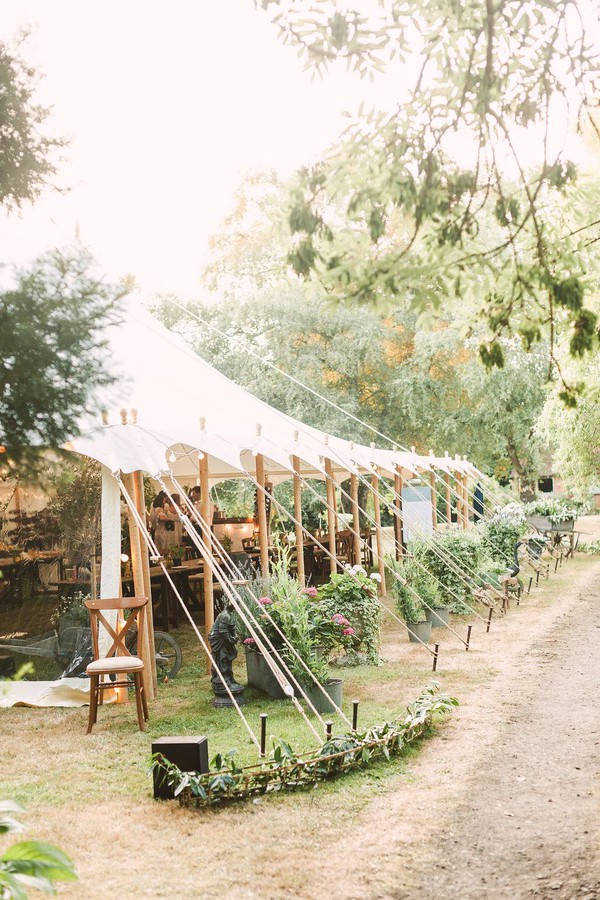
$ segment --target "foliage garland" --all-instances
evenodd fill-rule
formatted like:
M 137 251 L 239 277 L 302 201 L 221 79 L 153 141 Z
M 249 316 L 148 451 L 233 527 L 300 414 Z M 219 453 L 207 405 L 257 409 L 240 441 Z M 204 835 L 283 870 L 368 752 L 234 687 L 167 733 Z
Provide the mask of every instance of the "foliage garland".
M 231 750 L 226 755 L 217 754 L 212 762 L 212 771 L 208 773 L 183 772 L 176 766 L 157 754 L 152 757 L 151 770 L 158 769 L 163 772 L 166 783 L 174 788 L 174 795 L 184 807 L 202 807 L 225 801 L 244 799 L 256 793 L 263 794 L 283 790 L 292 790 L 310 786 L 317 782 L 363 766 L 376 759 L 383 757 L 388 760 L 425 735 L 431 727 L 435 714 L 448 714 L 458 703 L 457 699 L 438 693 L 438 685 L 434 682 L 426 688 L 408 708 L 404 718 L 390 721 L 368 729 L 360 734 L 354 733 L 333 737 L 317 751 L 297 755 L 285 741 L 274 742 L 272 753 L 267 760 L 257 765 L 242 768 L 235 764 L 236 750 Z

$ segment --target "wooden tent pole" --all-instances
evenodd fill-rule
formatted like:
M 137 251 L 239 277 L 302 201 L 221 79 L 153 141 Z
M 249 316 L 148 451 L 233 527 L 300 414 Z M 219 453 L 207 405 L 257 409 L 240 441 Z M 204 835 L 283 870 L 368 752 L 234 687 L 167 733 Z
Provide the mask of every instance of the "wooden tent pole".
M 465 489 L 464 478 L 461 472 L 458 476 L 458 490 L 461 500 L 461 513 L 462 525 L 463 529 L 467 529 L 468 526 L 467 511 L 465 499 Z
M 452 520 L 451 488 L 450 481 L 450 475 L 447 471 L 445 474 L 444 472 L 445 491 L 446 513 L 447 524 L 451 526 Z
M 149 555 L 146 543 L 140 533 L 140 542 L 141 560 L 144 590 L 144 596 L 148 598 L 146 624 L 150 653 L 155 659 L 154 627 Z M 143 522 L 146 523 L 147 517 L 144 492 L 143 473 L 138 469 L 133 475 L 133 483 L 134 491 L 133 498 L 137 513 Z M 154 665 L 153 676 L 154 697 L 157 697 L 157 680 L 156 665 Z
M 359 497 L 358 499 L 358 478 L 356 474 L 351 474 L 350 485 L 351 502 L 352 506 L 353 528 L 353 537 L 354 565 L 361 565 L 361 549 L 360 526 Z
M 333 479 L 332 464 L 331 460 L 326 457 L 325 462 L 327 501 L 328 537 L 330 558 L 330 570 L 331 574 L 335 574 L 337 570 L 336 539 L 336 515 L 335 510 L 336 500 L 335 483 Z
M 432 512 L 432 523 L 434 531 L 438 529 L 437 504 L 437 498 L 435 482 L 435 474 L 432 470 L 429 474 L 429 480 L 431 492 Z
M 142 673 L 142 679 L 147 699 L 154 699 L 156 695 L 156 661 L 155 654 L 151 651 L 150 634 L 152 627 L 151 599 L 147 597 L 143 571 L 142 552 L 142 545 L 139 527 L 131 509 L 127 505 L 127 513 L 129 529 L 131 560 L 134 586 L 134 595 L 138 597 L 146 596 L 149 601 L 144 610 L 145 622 L 142 645 L 137 647 L 137 653 L 144 663 L 144 669 Z M 133 474 L 123 474 L 123 481 L 126 491 L 135 503 L 135 490 Z
M 403 514 L 402 501 L 403 477 L 400 471 L 396 470 L 394 477 L 394 490 L 395 496 L 394 505 L 395 509 L 394 524 L 395 544 L 396 560 L 398 560 L 404 555 L 404 548 L 402 528 L 402 518 Z
M 469 527 L 470 521 L 470 516 L 471 508 L 469 494 L 469 488 L 468 477 L 467 473 L 463 473 L 464 496 L 465 506 L 465 514 L 466 526 L 464 527 Z
M 256 459 L 257 503 L 259 534 L 260 560 L 261 572 L 264 577 L 268 577 L 269 571 L 268 540 L 268 526 L 266 508 L 265 485 L 264 462 L 264 458 L 262 454 L 257 454 Z
M 208 635 L 214 623 L 214 604 L 213 575 L 211 567 L 213 549 L 209 476 L 208 456 L 204 453 L 199 460 L 199 472 L 201 495 L 201 513 L 202 523 L 201 528 L 202 540 L 206 549 L 206 553 L 210 555 L 210 560 L 204 557 L 203 572 L 204 618 L 205 639 L 208 647 Z M 211 663 L 207 657 L 206 664 L 207 673 L 211 672 Z
M 304 552 L 304 541 L 302 523 L 301 482 L 299 473 L 300 471 L 300 462 L 298 456 L 292 456 L 292 463 L 294 471 L 293 482 L 294 511 L 295 527 L 295 536 L 297 560 L 297 576 L 301 587 L 305 587 Z
M 371 486 L 373 494 L 376 537 L 377 557 L 378 569 L 381 579 L 378 592 L 382 595 L 385 593 L 385 570 L 383 554 L 383 537 L 381 525 L 381 514 L 379 492 L 379 486 L 380 480 L 377 475 L 373 475 L 371 481 Z

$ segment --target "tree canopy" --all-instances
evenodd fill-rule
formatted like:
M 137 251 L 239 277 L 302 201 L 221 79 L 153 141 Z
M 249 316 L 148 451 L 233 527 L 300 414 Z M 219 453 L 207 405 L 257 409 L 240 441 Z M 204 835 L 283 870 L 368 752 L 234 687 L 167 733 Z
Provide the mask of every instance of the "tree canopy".
M 108 284 L 93 273 L 93 260 L 80 246 L 66 252 L 54 251 L 35 262 L 28 270 L 17 273 L 13 287 L 0 291 L 0 473 L 18 472 L 33 474 L 41 447 L 57 447 L 75 432 L 77 421 L 86 408 L 90 392 L 109 381 L 103 366 L 101 330 L 114 314 L 122 289 Z M 17 52 L 0 42 L 0 205 L 9 211 L 35 200 L 56 174 L 55 152 L 62 142 L 47 135 L 44 124 L 50 112 L 35 101 L 36 73 Z
M 87 408 L 90 392 L 112 379 L 106 374 L 101 352 L 104 345 L 99 335 L 103 327 L 116 315 L 115 308 L 122 291 L 92 274 L 90 255 L 82 251 L 68 255 L 54 251 L 36 262 L 30 270 L 21 273 L 14 288 L 0 293 L 0 443 L 4 451 L 0 461 L 9 460 L 21 469 L 32 466 L 41 447 L 59 447 L 65 439 L 75 434 L 78 420 Z
M 595 116 L 599 94 L 600 55 L 597 5 L 583 0 L 494 0 L 393 2 L 377 4 L 372 15 L 360 13 L 330 0 L 308 8 L 299 0 L 264 0 L 259 4 L 274 21 L 283 40 L 295 46 L 311 68 L 322 75 L 339 60 L 369 78 L 384 72 L 398 78 L 398 106 L 393 110 L 359 110 L 338 145 L 318 164 L 301 172 L 292 191 L 289 221 L 293 237 L 288 258 L 299 275 L 317 278 L 327 291 L 339 298 L 378 304 L 408 300 L 415 309 L 440 308 L 456 297 L 483 315 L 487 327 L 479 342 L 480 357 L 487 366 L 504 364 L 503 337 L 518 332 L 526 348 L 544 338 L 549 348 L 551 367 L 561 373 L 556 334 L 567 334 L 570 354 L 581 355 L 597 344 L 597 316 L 588 303 L 591 250 L 599 225 L 598 192 L 578 203 L 576 164 L 565 154 L 564 137 L 580 126 L 597 135 Z M 575 385 L 563 383 L 562 399 L 574 403 Z
M 532 428 L 544 402 L 546 367 L 543 346 L 526 353 L 515 339 L 502 339 L 506 360 L 505 368 L 488 375 L 477 359 L 477 335 L 466 336 L 462 321 L 449 310 L 439 314 L 425 330 L 409 303 L 398 303 L 383 314 L 372 306 L 328 303 L 314 283 L 300 280 L 287 272 L 284 260 L 289 233 L 282 210 L 286 187 L 269 172 L 250 176 L 237 192 L 233 209 L 213 241 L 213 258 L 205 273 L 208 303 L 183 305 L 175 297 L 163 297 L 157 311 L 166 324 L 184 333 L 199 354 L 229 377 L 275 407 L 319 429 L 366 443 L 380 439 L 346 414 L 368 423 L 400 445 L 465 454 L 487 472 L 507 474 L 513 467 L 529 483 L 536 474 L 540 454 Z M 338 411 L 283 376 L 273 366 L 285 371 L 341 407 Z

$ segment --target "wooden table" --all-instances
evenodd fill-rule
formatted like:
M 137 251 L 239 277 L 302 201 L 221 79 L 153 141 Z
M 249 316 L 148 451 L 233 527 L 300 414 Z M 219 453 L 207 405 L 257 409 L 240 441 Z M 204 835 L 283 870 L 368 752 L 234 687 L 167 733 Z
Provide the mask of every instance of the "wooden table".
M 159 621 L 154 623 L 159 625 L 161 629 L 168 632 L 170 624 L 175 628 L 179 628 L 180 612 L 180 605 L 169 580 L 170 577 L 176 590 L 190 609 L 204 612 L 203 580 L 200 578 L 200 601 L 194 593 L 190 585 L 189 580 L 192 575 L 202 575 L 204 571 L 204 562 L 202 558 L 184 561 L 181 566 L 167 568 L 168 575 L 164 572 L 161 566 L 150 566 L 150 575 L 153 606 Z M 133 591 L 133 580 L 132 575 L 122 579 L 124 593 Z M 215 564 L 221 561 L 215 558 Z

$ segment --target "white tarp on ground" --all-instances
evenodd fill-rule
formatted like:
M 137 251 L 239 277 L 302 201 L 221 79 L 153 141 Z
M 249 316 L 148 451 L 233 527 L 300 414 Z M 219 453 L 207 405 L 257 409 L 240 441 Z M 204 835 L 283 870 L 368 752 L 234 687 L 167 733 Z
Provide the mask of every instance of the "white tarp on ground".
M 30 681 L 6 682 L 0 681 L 0 707 L 8 708 L 14 706 L 37 707 L 79 707 L 89 704 L 89 678 L 65 678 L 54 681 Z M 116 691 L 105 691 L 103 703 L 116 703 Z
M 264 455 L 267 479 L 275 483 L 291 476 L 293 456 L 299 457 L 302 476 L 323 478 L 325 458 L 332 460 L 334 477 L 339 481 L 358 469 L 369 474 L 375 465 L 383 475 L 392 475 L 398 465 L 407 479 L 430 467 L 430 458 L 407 451 L 373 448 L 327 435 L 274 409 L 224 376 L 194 353 L 185 340 L 164 327 L 135 301 L 131 300 L 122 322 L 107 329 L 106 362 L 118 381 L 99 400 L 108 412 L 108 424 L 102 425 L 98 418 L 81 422 L 81 436 L 69 445 L 75 450 L 98 460 L 112 471 L 132 472 L 139 469 L 153 475 L 172 470 L 176 477 L 194 478 L 198 471 L 198 450 L 208 455 L 210 481 L 255 473 L 255 453 Z M 466 471 L 470 464 L 445 457 L 444 469 Z M 123 425 L 120 412 L 126 410 L 128 422 Z

